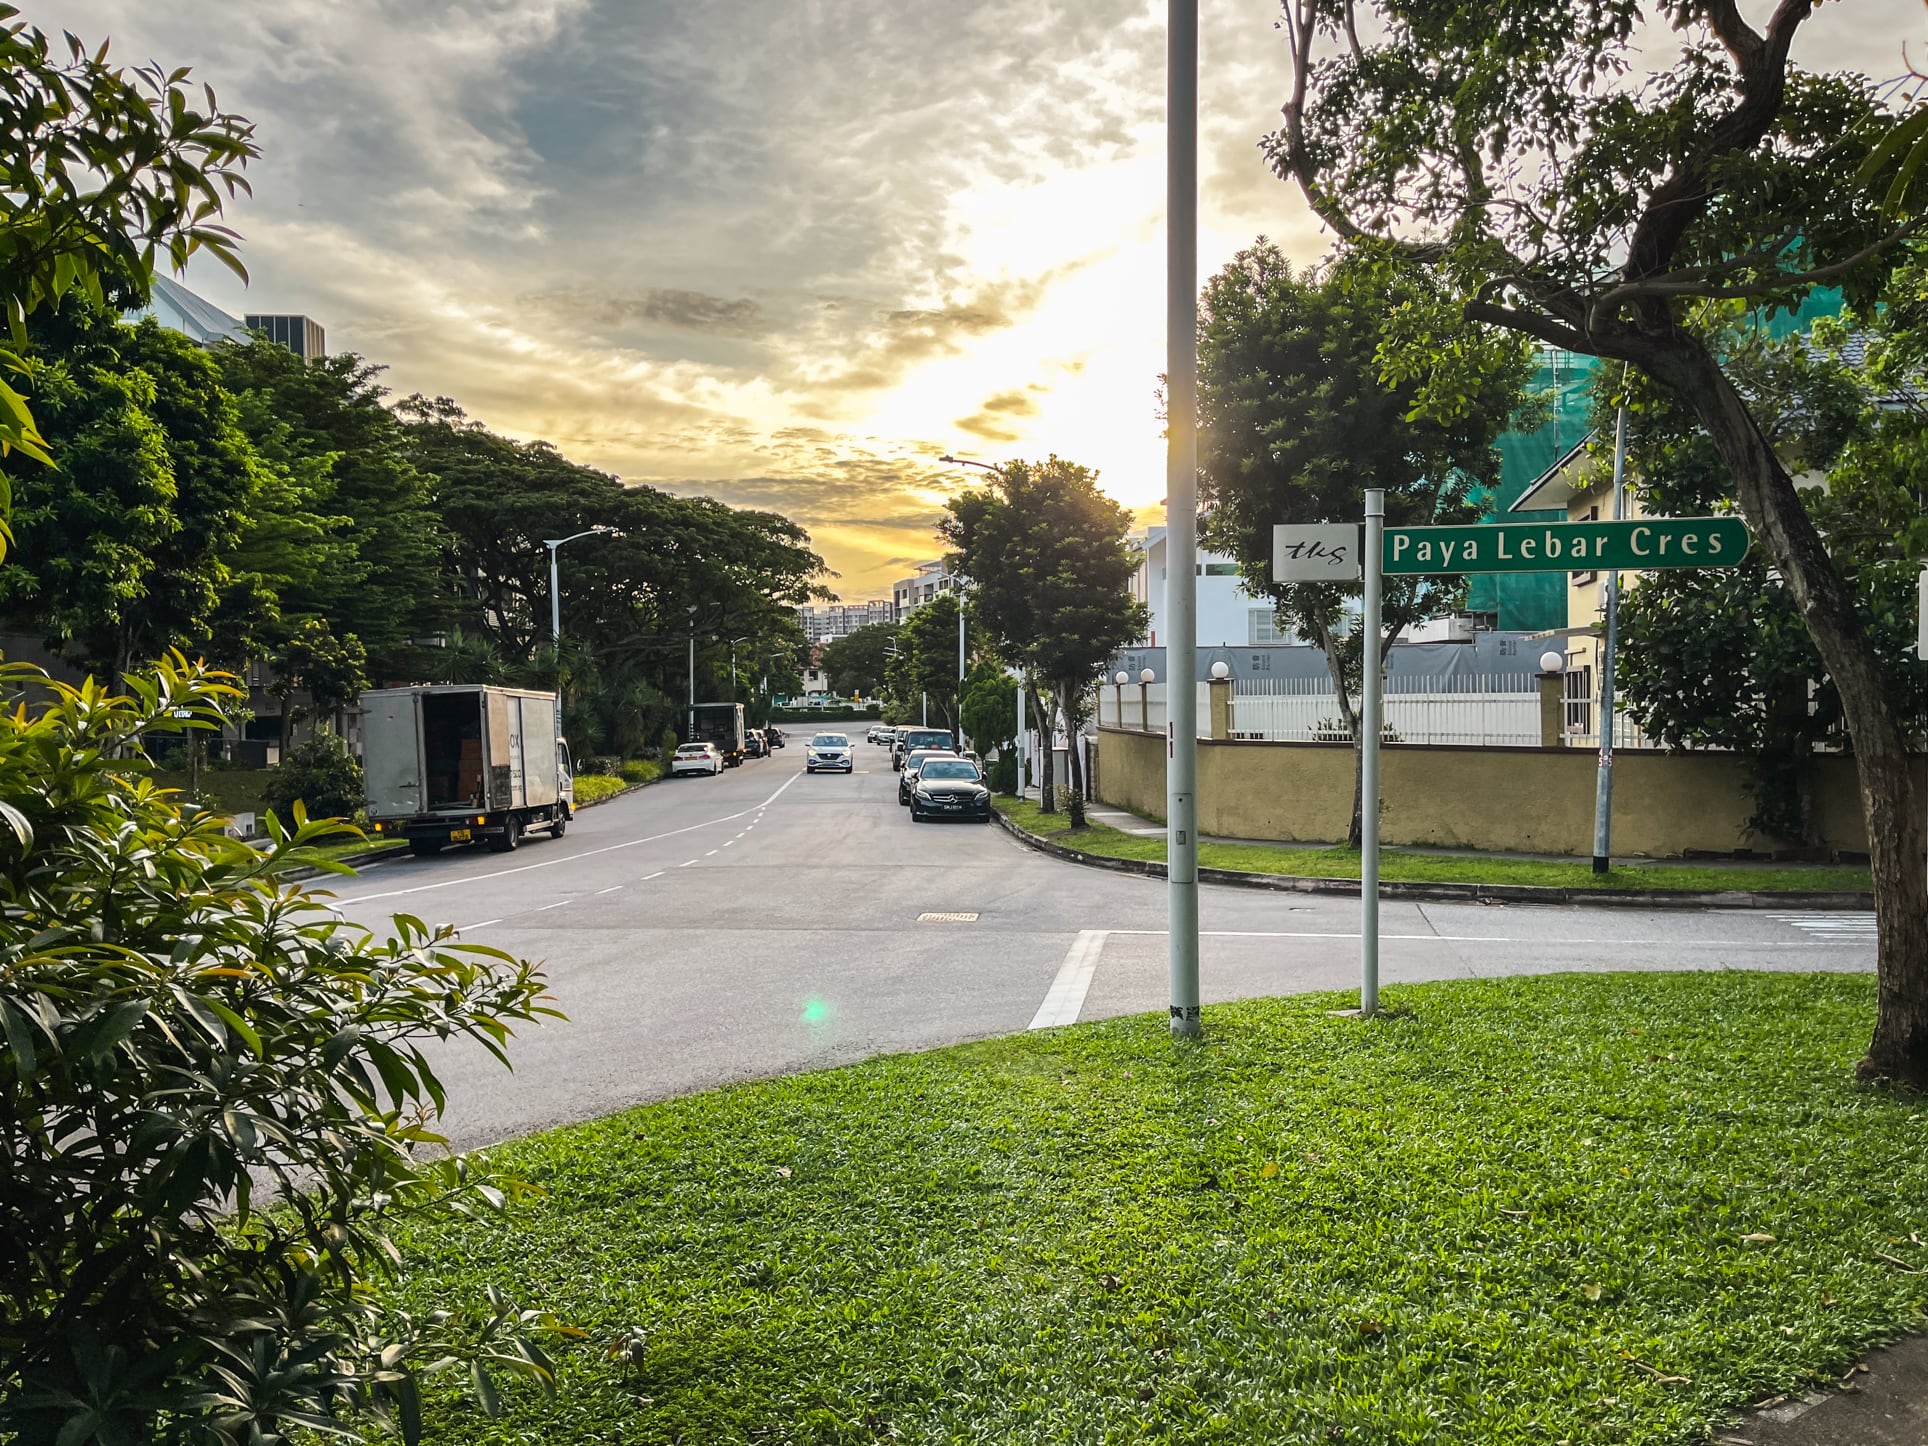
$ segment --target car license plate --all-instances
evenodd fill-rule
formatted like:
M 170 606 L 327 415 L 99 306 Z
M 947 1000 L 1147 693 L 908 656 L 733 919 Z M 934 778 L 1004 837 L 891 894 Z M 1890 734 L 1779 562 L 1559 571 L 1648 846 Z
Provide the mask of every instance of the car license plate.
M 461 842 L 470 841 L 472 837 L 471 830 L 467 828 L 451 829 L 450 834 L 450 842 Z

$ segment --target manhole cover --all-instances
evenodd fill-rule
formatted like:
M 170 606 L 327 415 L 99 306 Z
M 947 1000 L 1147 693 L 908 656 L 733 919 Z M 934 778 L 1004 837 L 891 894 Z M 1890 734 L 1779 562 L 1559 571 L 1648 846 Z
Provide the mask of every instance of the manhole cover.
M 917 922 L 976 922 L 980 915 L 975 912 L 925 912 L 918 916 Z

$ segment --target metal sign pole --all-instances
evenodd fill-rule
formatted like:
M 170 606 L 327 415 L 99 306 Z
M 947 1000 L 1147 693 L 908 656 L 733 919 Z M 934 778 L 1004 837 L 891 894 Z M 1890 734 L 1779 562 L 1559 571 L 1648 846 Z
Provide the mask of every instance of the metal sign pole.
M 1197 0 L 1169 0 L 1167 142 L 1168 146 L 1167 411 L 1167 683 L 1168 743 L 1167 783 L 1170 1028 L 1175 1037 L 1195 1037 L 1200 1031 L 1196 805 L 1197 760 L 1196 605 L 1196 404 Z
M 1617 633 L 1618 571 L 1608 570 L 1605 581 L 1605 638 L 1600 670 L 1599 741 L 1592 868 L 1594 874 L 1605 874 L 1610 869 L 1615 692 L 1615 668 Z M 1617 412 L 1613 477 L 1614 521 L 1624 520 L 1624 475 L 1627 411 L 1623 405 Z
M 1379 907 L 1380 746 L 1383 679 L 1379 649 L 1382 624 L 1382 565 L 1384 525 L 1384 490 L 1375 488 L 1365 490 L 1364 578 L 1362 631 L 1361 794 L 1361 898 L 1362 902 L 1360 1014 L 1371 1016 L 1379 1005 Z

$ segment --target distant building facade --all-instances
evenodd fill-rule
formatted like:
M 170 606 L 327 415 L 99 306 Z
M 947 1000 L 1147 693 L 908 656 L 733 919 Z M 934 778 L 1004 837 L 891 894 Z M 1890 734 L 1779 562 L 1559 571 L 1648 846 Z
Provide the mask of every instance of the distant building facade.
M 902 622 L 919 607 L 955 590 L 956 584 L 943 560 L 918 563 L 916 574 L 893 583 L 892 598 L 893 621 Z
M 798 614 L 808 642 L 814 646 L 835 641 L 868 626 L 895 622 L 895 611 L 892 601 L 884 599 L 874 599 L 858 603 L 799 606 Z
M 245 319 L 247 330 L 263 333 L 269 340 L 286 347 L 305 360 L 312 362 L 326 356 L 325 332 L 323 327 L 311 318 L 300 314 L 248 314 Z

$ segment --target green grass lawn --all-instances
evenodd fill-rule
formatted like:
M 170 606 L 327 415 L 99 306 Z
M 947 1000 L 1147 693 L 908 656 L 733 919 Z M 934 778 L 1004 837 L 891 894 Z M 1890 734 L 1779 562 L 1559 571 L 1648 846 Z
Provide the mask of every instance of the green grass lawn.
M 1871 1343 L 1928 1325 L 1928 1100 L 1867 1090 L 1848 1077 L 1869 1030 L 1875 985 L 1868 976 L 1721 973 L 1552 977 L 1400 987 L 1376 1021 L 1334 1017 L 1341 995 L 1212 1007 L 1202 1043 L 1177 1045 L 1153 1015 L 1045 1032 L 700 1094 L 498 1148 L 493 1162 L 546 1192 L 504 1221 L 452 1224 L 406 1238 L 411 1308 L 475 1299 L 490 1280 L 586 1333 L 558 1344 L 560 1395 L 511 1386 L 505 1420 L 482 1422 L 443 1385 L 431 1409 L 441 1438 L 466 1442 L 993 1442 L 1464 1443 L 1468 1446 L 1694 1442 L 1736 1406 L 1829 1378 Z M 635 1326 L 649 1335 L 643 1361 L 625 1377 L 606 1347 Z
M 1387 847 L 1381 853 L 1381 877 L 1384 881 L 1513 884 L 1616 890 L 1685 891 L 1869 891 L 1870 873 L 1866 867 L 1759 866 L 1729 867 L 1666 863 L 1613 868 L 1603 875 L 1593 873 L 1590 862 L 1555 863 L 1507 858 L 1433 854 Z M 1202 843 L 1199 848 L 1200 867 L 1295 876 L 1357 879 L 1360 875 L 1360 853 L 1352 849 Z M 1070 833 L 1065 814 L 1043 815 L 1035 802 L 999 797 L 995 805 L 1016 824 L 1035 835 L 1098 857 L 1165 861 L 1165 839 L 1128 834 L 1094 821 L 1081 833 Z

